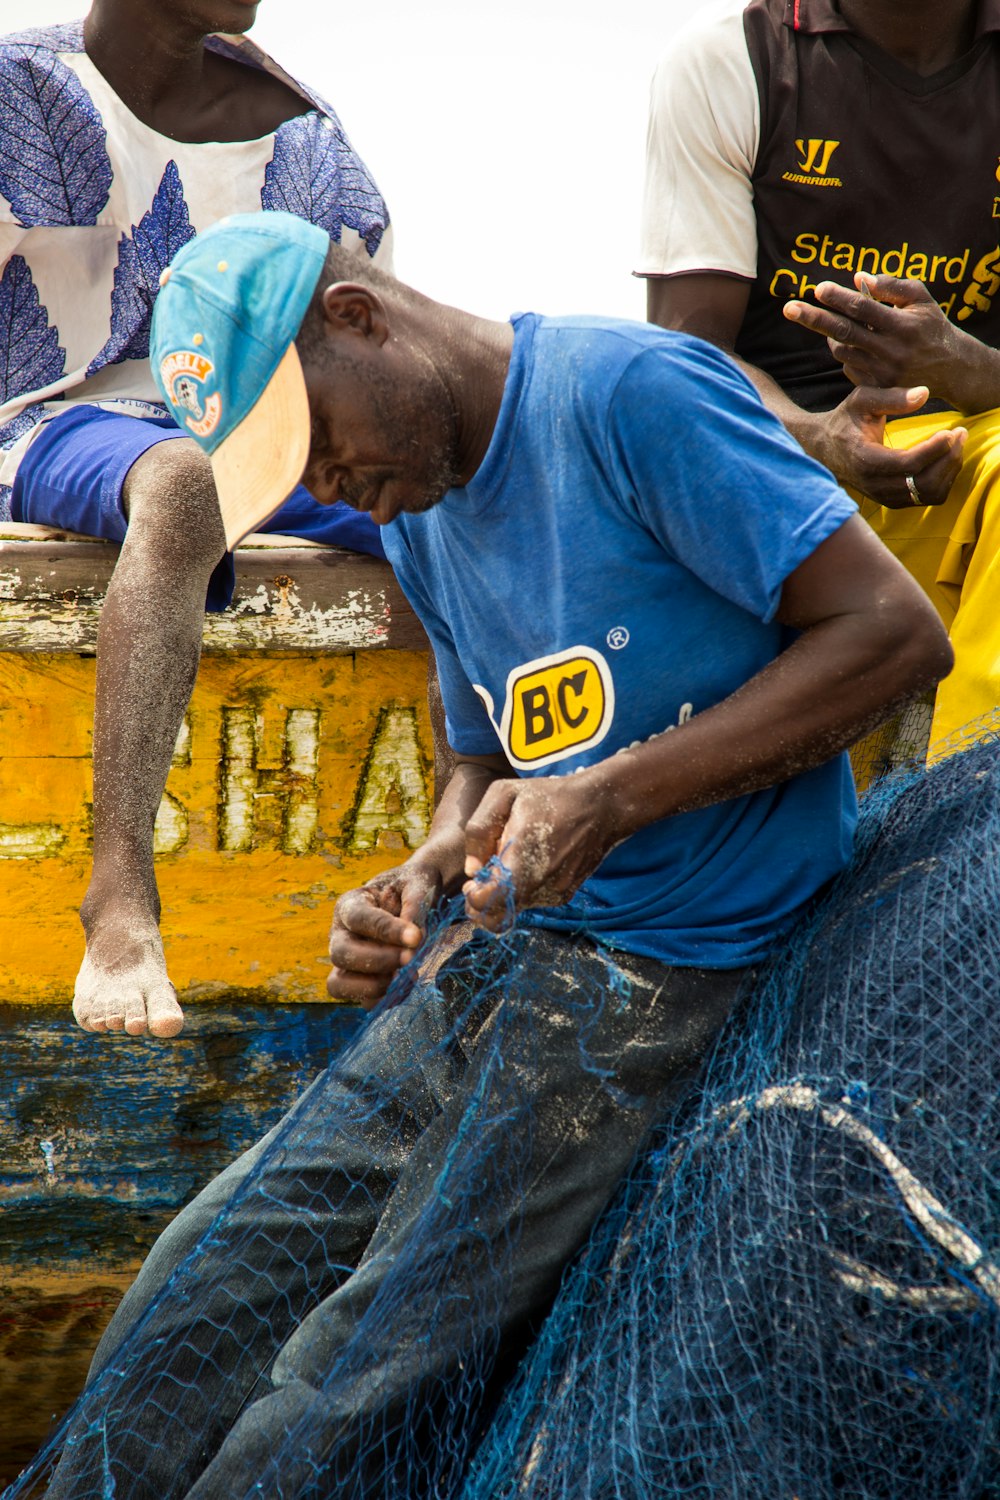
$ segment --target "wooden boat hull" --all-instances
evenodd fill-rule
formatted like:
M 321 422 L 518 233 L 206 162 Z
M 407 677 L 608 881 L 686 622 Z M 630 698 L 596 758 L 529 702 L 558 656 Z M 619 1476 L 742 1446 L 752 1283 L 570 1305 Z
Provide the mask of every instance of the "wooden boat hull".
M 15 1477 L 77 1394 L 101 1332 L 157 1233 L 200 1187 L 268 1129 L 356 1029 L 361 1013 L 324 1001 L 327 937 L 334 898 L 402 858 L 424 838 L 432 800 L 432 742 L 426 695 L 427 641 L 385 563 L 273 537 L 252 539 L 237 554 L 237 592 L 231 612 L 206 618 L 205 652 L 156 825 L 156 861 L 169 966 L 187 1012 L 186 1030 L 171 1042 L 83 1034 L 68 1009 L 83 943 L 77 912 L 89 872 L 91 841 L 91 745 L 97 623 L 117 553 L 114 546 L 35 528 L 0 526 L 0 1489 Z

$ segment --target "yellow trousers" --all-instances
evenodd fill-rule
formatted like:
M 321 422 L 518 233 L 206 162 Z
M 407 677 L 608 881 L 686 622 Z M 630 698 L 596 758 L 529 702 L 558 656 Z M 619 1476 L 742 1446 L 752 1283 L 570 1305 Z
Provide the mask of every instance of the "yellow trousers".
M 969 430 L 962 467 L 945 504 L 889 510 L 856 491 L 850 491 L 876 534 L 926 591 L 947 628 L 955 654 L 955 667 L 936 692 L 930 739 L 933 760 L 969 741 L 965 727 L 994 713 L 1000 705 L 1000 408 L 971 417 L 949 412 L 900 419 L 886 424 L 886 445 L 905 449 L 940 431 L 962 426 Z

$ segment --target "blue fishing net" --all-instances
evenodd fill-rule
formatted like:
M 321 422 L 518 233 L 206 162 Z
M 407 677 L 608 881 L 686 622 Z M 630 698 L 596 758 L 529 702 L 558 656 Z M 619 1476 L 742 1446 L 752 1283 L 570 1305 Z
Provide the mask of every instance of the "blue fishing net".
M 723 1040 L 684 1128 L 669 1128 L 636 1168 L 575 1266 L 462 1491 L 465 1500 L 696 1496 L 698 1500 L 910 1500 L 914 1497 L 984 1500 L 1000 1493 L 1000 748 L 995 742 L 875 787 L 865 802 L 853 866 L 777 960 Z
M 505 1211 L 530 1192 L 551 1124 L 536 1118 L 531 1083 L 549 1026 L 572 1034 L 582 1088 L 627 1119 L 643 1106 L 605 1056 L 607 1027 L 632 1027 L 645 976 L 582 941 L 551 946 L 519 924 L 499 939 L 481 936 L 457 951 L 448 922 L 431 941 L 416 988 L 411 978 L 263 1144 L 215 1184 L 169 1246 L 160 1241 L 75 1410 L 7 1497 L 269 1497 L 441 1500 L 681 1500 L 998 1500 L 1000 1468 L 1000 744 L 987 741 L 926 771 L 904 770 L 865 798 L 855 860 L 742 1000 L 684 1098 L 662 1100 L 646 1143 L 557 1286 L 519 1284 L 544 1227 Z M 396 1027 L 392 1072 L 374 1066 L 373 1038 Z M 228 1451 L 224 1491 L 214 1463 Z

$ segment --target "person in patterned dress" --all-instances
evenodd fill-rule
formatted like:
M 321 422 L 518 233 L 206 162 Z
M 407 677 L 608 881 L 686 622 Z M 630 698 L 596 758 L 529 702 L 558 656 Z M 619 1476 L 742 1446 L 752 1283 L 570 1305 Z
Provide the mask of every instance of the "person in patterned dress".
M 26 30 L 0 40 L 0 519 L 49 524 L 122 542 L 99 628 L 94 744 L 94 863 L 81 911 L 87 948 L 76 986 L 74 1013 L 85 1030 L 174 1035 L 184 1022 L 163 958 L 152 850 L 154 820 L 199 661 L 203 611 L 226 608 L 235 580 L 208 463 L 192 436 L 168 414 L 148 368 L 150 317 L 164 267 L 193 234 L 228 214 L 263 209 L 289 210 L 389 268 L 392 230 L 384 201 L 330 106 L 245 39 L 257 13 L 257 0 L 187 0 L 183 7 L 154 0 L 96 0 L 83 22 Z M 300 485 L 263 528 L 382 555 L 377 527 L 345 506 L 320 507 Z M 180 421 L 198 422 L 198 413 L 178 408 Z

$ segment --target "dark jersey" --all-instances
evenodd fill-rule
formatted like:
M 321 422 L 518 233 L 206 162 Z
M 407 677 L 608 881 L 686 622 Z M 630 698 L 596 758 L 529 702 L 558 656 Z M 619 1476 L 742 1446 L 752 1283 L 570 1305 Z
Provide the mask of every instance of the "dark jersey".
M 752 178 L 758 238 L 757 276 L 736 351 L 771 375 L 797 403 L 816 411 L 840 402 L 851 388 L 823 340 L 783 319 L 780 308 L 790 298 L 804 298 L 824 278 L 850 285 L 857 270 L 917 278 L 925 283 L 951 320 L 988 345 L 1000 347 L 1000 0 L 980 0 L 974 44 L 964 57 L 932 77 L 920 77 L 851 32 L 833 0 L 751 0 L 742 20 L 760 102 L 760 142 Z

